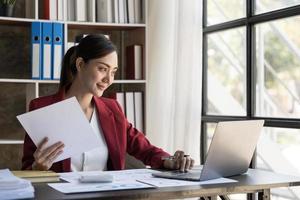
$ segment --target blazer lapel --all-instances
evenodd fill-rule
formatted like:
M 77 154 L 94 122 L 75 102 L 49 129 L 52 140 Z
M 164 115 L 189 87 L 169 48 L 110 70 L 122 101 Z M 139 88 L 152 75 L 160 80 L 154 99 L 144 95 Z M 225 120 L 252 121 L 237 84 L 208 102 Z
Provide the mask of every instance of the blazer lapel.
M 94 97 L 94 101 L 96 106 L 97 113 L 98 111 L 99 120 L 108 148 L 109 153 L 109 157 L 111 160 L 113 167 L 115 170 L 120 169 L 122 169 L 120 150 L 119 142 L 117 133 L 115 121 L 113 114 L 111 111 L 100 98 L 98 98 Z

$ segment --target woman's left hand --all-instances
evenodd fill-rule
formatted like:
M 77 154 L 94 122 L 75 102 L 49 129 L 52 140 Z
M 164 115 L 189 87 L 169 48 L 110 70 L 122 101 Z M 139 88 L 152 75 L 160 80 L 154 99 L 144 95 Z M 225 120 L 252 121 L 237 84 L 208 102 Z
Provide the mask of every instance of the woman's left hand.
M 164 166 L 164 168 L 174 170 L 174 169 L 178 169 L 183 172 L 185 172 L 192 168 L 194 164 L 194 159 L 192 159 L 189 155 L 185 155 L 183 151 L 177 150 L 173 156 L 171 158 L 165 159 L 163 164 Z

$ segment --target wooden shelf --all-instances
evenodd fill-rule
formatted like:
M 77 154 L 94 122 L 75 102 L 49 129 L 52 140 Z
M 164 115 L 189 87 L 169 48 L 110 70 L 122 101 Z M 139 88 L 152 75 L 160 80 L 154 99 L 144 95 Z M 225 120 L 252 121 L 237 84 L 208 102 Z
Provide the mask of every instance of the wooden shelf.
M 147 26 L 144 24 L 132 24 L 122 23 L 124 24 L 118 23 L 109 23 L 91 22 L 80 22 L 66 21 L 65 24 L 69 27 L 67 28 L 76 29 L 82 29 L 86 28 L 91 29 L 101 29 L 106 30 L 104 29 L 113 30 L 130 30 L 140 28 L 144 28 Z
M 40 19 L 37 21 L 45 22 L 60 22 L 66 24 L 69 28 L 74 29 L 80 29 L 84 28 L 95 29 L 99 29 L 120 30 L 130 30 L 140 28 L 145 28 L 146 26 L 145 24 L 141 24 L 115 23 L 110 23 L 90 22 L 84 22 L 68 21 L 48 20 Z M 30 26 L 32 22 L 36 21 L 35 19 L 24 18 L 6 17 L 0 17 L 0 25 L 4 25 L 23 26 Z
M 31 22 L 36 21 L 33 19 L 23 18 L 7 17 L 0 17 L 0 25 L 5 25 L 22 26 L 30 26 Z
M 114 83 L 122 83 L 131 84 L 142 83 L 146 83 L 146 80 L 114 80 Z
M 0 79 L 0 82 L 5 83 L 59 83 L 59 81 L 57 80 L 42 80 L 26 79 Z
M 0 140 L 0 144 L 22 144 L 25 142 L 22 140 Z
M 0 79 L 0 83 L 30 83 L 49 84 L 58 84 L 59 82 L 59 80 L 42 80 L 26 79 Z M 133 84 L 142 83 L 146 83 L 146 80 L 114 80 L 114 83 L 120 83 Z

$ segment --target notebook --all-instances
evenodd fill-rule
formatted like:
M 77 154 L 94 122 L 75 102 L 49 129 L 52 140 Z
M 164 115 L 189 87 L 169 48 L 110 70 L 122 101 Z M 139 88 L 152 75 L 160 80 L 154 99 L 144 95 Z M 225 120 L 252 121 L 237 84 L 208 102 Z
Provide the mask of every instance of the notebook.
M 28 170 L 24 170 L 22 171 L 12 171 L 13 174 L 18 177 L 21 178 L 31 181 L 32 183 L 41 182 L 58 182 L 60 181 L 59 176 L 60 175 L 52 171 L 42 171 Z

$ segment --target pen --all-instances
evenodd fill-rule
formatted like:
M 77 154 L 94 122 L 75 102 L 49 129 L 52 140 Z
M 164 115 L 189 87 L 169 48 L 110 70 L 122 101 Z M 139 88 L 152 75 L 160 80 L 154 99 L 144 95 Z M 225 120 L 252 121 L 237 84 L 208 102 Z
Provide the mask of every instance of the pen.
M 161 160 L 174 160 L 175 158 L 175 156 L 165 156 L 161 157 Z M 184 155 L 184 157 L 187 157 L 191 155 L 189 155 Z

